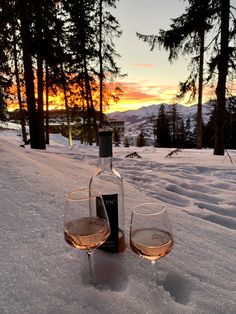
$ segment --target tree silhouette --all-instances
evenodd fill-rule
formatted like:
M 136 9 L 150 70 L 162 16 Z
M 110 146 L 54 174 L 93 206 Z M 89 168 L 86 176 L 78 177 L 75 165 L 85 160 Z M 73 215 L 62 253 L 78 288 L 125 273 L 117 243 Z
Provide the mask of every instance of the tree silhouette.
M 142 131 L 141 131 L 137 138 L 137 144 L 136 142 L 137 146 L 138 147 L 142 147 L 146 145 L 146 142 Z
M 158 114 L 154 127 L 154 135 L 156 138 L 157 143 L 156 144 L 157 147 L 170 147 L 171 143 L 171 137 L 170 133 L 169 122 L 168 117 L 165 111 L 165 107 L 162 103 L 159 109 Z
M 221 10 L 221 28 L 220 51 L 218 59 L 218 80 L 216 89 L 217 101 L 216 111 L 215 128 L 215 138 L 214 155 L 224 155 L 225 144 L 224 143 L 224 136 L 226 116 L 226 83 L 228 71 L 229 49 L 229 23 L 230 1 L 228 0 L 220 0 Z
M 191 73 L 185 82 L 180 83 L 180 91 L 177 98 L 182 98 L 187 92 L 191 91 L 191 100 L 195 98 L 197 91 L 197 76 L 198 78 L 198 103 L 197 126 L 197 148 L 202 148 L 202 99 L 203 77 L 204 51 L 205 53 L 204 43 L 205 33 L 211 29 L 211 26 L 213 11 L 210 5 L 210 0 L 188 0 L 189 5 L 186 9 L 184 14 L 177 18 L 172 20 L 172 24 L 170 25 L 170 29 L 166 31 L 162 29 L 160 30 L 158 35 L 144 35 L 137 33 L 138 37 L 146 42 L 150 45 L 152 50 L 157 46 L 162 47 L 169 52 L 169 58 L 170 62 L 178 58 L 179 54 L 185 55 L 188 54 L 192 55 L 193 53 L 198 54 L 192 59 L 191 64 L 193 64 Z M 197 68 L 193 65 L 197 63 Z
M 118 87 L 113 95 L 106 87 L 105 81 L 107 78 L 111 79 L 120 74 L 120 70 L 116 64 L 115 59 L 118 55 L 115 50 L 114 38 L 121 35 L 118 21 L 108 10 L 115 7 L 116 0 L 65 0 L 61 1 L 47 0 L 8 0 L 1 0 L 0 5 L 0 24 L 1 28 L 0 41 L 0 62 L 1 79 L 3 74 L 7 77 L 1 80 L 1 104 L 5 103 L 3 95 L 6 90 L 6 81 L 12 81 L 4 65 L 15 60 L 15 75 L 22 67 L 24 78 L 24 88 L 20 89 L 19 74 L 16 79 L 18 90 L 18 100 L 21 108 L 21 92 L 25 89 L 30 132 L 31 148 L 45 149 L 44 126 L 44 103 L 46 102 L 46 141 L 49 142 L 48 122 L 49 95 L 59 91 L 64 94 L 64 104 L 66 108 L 69 139 L 71 144 L 70 119 L 70 109 L 78 105 L 84 112 L 84 120 L 86 124 L 88 143 L 92 144 L 94 137 L 97 138 L 98 130 L 96 109 L 99 110 L 99 76 L 101 80 L 100 85 L 102 96 L 106 95 L 100 102 L 100 120 L 104 119 L 103 106 L 108 104 L 108 94 L 118 100 Z M 99 31 L 101 35 L 99 42 L 98 37 Z M 46 101 L 44 98 L 44 90 L 46 94 Z

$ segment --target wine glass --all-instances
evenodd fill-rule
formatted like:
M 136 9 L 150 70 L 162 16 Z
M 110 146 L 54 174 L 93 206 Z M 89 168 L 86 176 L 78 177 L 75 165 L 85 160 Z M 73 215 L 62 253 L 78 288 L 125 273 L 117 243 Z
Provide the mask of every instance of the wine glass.
M 86 188 L 81 188 L 68 193 L 65 199 L 64 222 L 64 237 L 66 242 L 71 246 L 81 250 L 85 250 L 87 253 L 89 262 L 90 278 L 91 282 L 95 280 L 95 275 L 93 261 L 90 259 L 96 248 L 105 242 L 110 234 L 110 228 L 109 221 L 104 203 L 100 192 L 94 190 L 92 191 Z
M 148 260 L 153 264 L 160 258 L 168 254 L 171 250 L 174 242 L 170 224 L 169 221 L 166 207 L 158 203 L 143 203 L 133 208 L 132 212 L 130 230 L 130 246 L 133 251 L 140 256 Z

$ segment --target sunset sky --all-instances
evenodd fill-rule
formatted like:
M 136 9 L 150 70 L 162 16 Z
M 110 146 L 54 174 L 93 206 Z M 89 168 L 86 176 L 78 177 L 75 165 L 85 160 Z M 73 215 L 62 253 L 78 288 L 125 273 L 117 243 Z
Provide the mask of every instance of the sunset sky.
M 117 104 L 111 104 L 107 112 L 130 110 L 154 104 L 178 102 L 189 106 L 188 97 L 181 101 L 176 99 L 179 82 L 184 82 L 187 78 L 189 74 L 188 67 L 192 56 L 184 57 L 180 55 L 178 60 L 174 60 L 172 64 L 168 61 L 168 52 L 157 48 L 151 52 L 150 47 L 136 36 L 136 32 L 147 35 L 158 34 L 160 29 L 168 30 L 170 26 L 172 18 L 176 18 L 184 13 L 187 1 L 181 0 L 117 0 L 117 8 L 112 10 L 112 14 L 118 19 L 122 32 L 121 39 L 113 38 L 116 45 L 116 51 L 121 57 L 117 60 L 117 64 L 121 69 L 122 74 L 128 74 L 124 78 L 120 79 L 119 83 L 123 92 Z M 64 107 L 64 100 L 63 95 L 58 95 L 52 98 L 50 105 L 51 109 Z M 214 88 L 204 87 L 203 92 L 203 102 L 215 97 Z M 10 104 L 8 110 L 19 108 L 17 99 Z M 236 0 L 231 0 L 231 5 L 236 6 Z M 235 90 L 230 89 L 233 94 L 236 94 L 236 87 Z
M 189 60 L 185 57 L 180 56 L 179 60 L 174 61 L 171 65 L 168 60 L 168 53 L 163 50 L 154 49 L 151 53 L 149 46 L 141 40 L 137 38 L 136 32 L 148 35 L 151 34 L 157 34 L 160 28 L 168 29 L 171 22 L 171 18 L 175 18 L 181 15 L 184 11 L 186 2 L 182 0 L 121 0 L 117 2 L 117 8 L 113 13 L 119 21 L 123 33 L 121 38 L 116 41 L 116 50 L 122 57 L 117 61 L 123 72 L 129 75 L 121 80 L 121 86 L 124 92 L 118 104 L 110 107 L 110 111 L 121 111 L 125 110 L 136 109 L 143 106 L 165 102 L 172 103 L 176 101 L 175 95 L 178 89 L 178 85 L 180 81 L 185 81 L 188 76 L 188 68 Z M 214 91 L 207 89 L 203 91 L 208 94 L 202 101 L 206 101 L 210 96 L 214 96 Z M 185 102 L 187 105 L 187 98 Z

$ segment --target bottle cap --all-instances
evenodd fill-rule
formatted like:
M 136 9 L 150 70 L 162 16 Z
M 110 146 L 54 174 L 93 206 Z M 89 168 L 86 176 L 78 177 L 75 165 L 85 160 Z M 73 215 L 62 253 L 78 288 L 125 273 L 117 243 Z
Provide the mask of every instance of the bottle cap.
M 109 129 L 101 129 L 99 132 L 99 157 L 112 157 L 112 131 Z

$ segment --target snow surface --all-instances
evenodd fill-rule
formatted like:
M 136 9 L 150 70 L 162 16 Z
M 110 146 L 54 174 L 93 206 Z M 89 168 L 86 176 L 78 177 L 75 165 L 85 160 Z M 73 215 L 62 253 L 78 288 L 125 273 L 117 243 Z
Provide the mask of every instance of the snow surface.
M 154 267 L 149 262 L 138 257 L 128 248 L 123 255 L 108 255 L 97 250 L 95 254 L 97 285 L 91 285 L 88 280 L 88 265 L 86 253 L 69 247 L 65 242 L 63 236 L 63 213 L 65 192 L 87 183 L 97 163 L 98 148 L 79 145 L 75 144 L 71 150 L 61 135 L 51 135 L 51 142 L 46 151 L 33 150 L 20 147 L 21 142 L 18 131 L 0 129 L 0 179 L 1 195 L 0 209 L 1 247 L 0 270 L 1 277 L 0 300 L 0 314 L 28 314 L 39 313 L 62 314 L 66 313 L 85 314 L 135 313 L 139 314 L 174 313 L 221 313 L 232 314 L 236 312 L 236 151 L 229 151 L 234 163 L 227 156 L 214 156 L 212 150 L 183 150 L 169 158 L 164 157 L 172 150 L 151 147 L 137 148 L 114 147 L 114 164 L 125 180 L 126 233 L 128 238 L 128 229 L 132 207 L 142 202 L 155 199 L 167 205 L 175 240 L 174 248 L 166 257 L 159 260 Z M 143 159 L 129 159 L 124 156 L 136 151 Z

